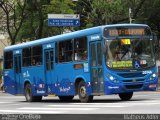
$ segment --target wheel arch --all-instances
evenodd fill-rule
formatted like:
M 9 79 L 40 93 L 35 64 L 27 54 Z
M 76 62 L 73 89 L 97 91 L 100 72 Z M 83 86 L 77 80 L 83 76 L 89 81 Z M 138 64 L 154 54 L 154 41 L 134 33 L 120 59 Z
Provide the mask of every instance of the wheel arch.
M 25 91 L 25 86 L 28 84 L 32 85 L 30 84 L 32 83 L 28 80 L 25 80 L 24 82 L 24 86 L 23 87 Z

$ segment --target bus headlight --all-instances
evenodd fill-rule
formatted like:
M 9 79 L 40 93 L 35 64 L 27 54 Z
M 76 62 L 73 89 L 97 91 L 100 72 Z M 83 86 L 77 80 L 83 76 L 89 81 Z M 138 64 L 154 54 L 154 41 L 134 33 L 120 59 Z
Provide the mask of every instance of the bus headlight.
M 154 73 L 150 76 L 149 80 L 152 81 L 156 78 L 157 74 L 156 76 L 156 73 Z
M 119 83 L 119 79 L 118 81 L 116 78 L 109 74 L 107 74 L 108 77 L 110 81 L 114 82 L 115 83 Z

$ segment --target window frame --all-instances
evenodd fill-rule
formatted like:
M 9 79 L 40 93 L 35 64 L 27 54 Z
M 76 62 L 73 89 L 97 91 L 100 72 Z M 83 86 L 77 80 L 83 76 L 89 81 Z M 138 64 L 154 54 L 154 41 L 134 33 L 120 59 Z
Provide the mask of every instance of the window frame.
M 4 53 L 4 69 L 13 69 L 13 51 L 7 51 L 5 52 Z M 8 52 L 9 54 L 6 56 L 6 55 Z M 7 58 L 12 58 L 10 59 Z M 10 68 L 9 66 L 10 64 Z M 7 67 L 6 68 L 6 66 L 7 66 Z
M 56 55 L 56 63 L 60 63 L 71 62 L 75 61 L 73 62 L 77 61 L 75 62 L 82 61 L 87 61 L 88 59 L 88 40 L 87 36 L 81 36 L 83 37 L 79 37 L 72 39 L 68 39 L 60 41 L 54 44 L 56 44 L 56 53 L 55 51 Z M 68 61 L 68 59 L 66 62 L 65 57 L 63 62 L 63 59 L 61 62 L 60 59 L 60 55 L 62 51 L 63 50 L 59 50 L 63 47 L 59 44 L 63 44 L 62 45 L 66 43 L 67 41 L 71 41 L 72 42 L 71 51 L 72 52 L 70 56 L 71 58 L 72 59 Z M 83 59 L 77 60 L 75 58 L 76 52 L 75 52 L 76 50 L 79 51 L 83 51 L 83 55 L 87 58 L 81 58 Z M 75 45 L 76 41 L 80 41 L 78 40 L 82 41 L 83 38 L 84 40 L 86 45 L 85 47 L 83 42 L 80 42 L 80 46 L 82 46 L 78 49 L 76 49 Z M 64 55 L 65 53 L 67 51 L 64 51 Z M 86 54 L 85 52 L 86 50 Z
M 31 48 L 32 50 L 31 50 L 31 66 L 40 66 L 43 65 L 43 46 L 41 45 L 32 46 L 32 48 Z M 34 53 L 34 49 L 39 47 L 40 49 L 37 50 L 37 49 L 36 49 L 36 52 Z M 35 60 L 35 63 L 33 64 L 33 60 Z M 37 54 L 37 53 L 40 53 L 40 54 Z M 40 59 L 37 59 L 40 58 Z M 40 50 L 40 51 L 39 51 Z M 38 51 L 38 52 L 37 51 Z M 35 54 L 36 53 L 36 54 Z
M 30 67 L 31 66 L 32 48 L 31 47 L 27 47 L 22 49 L 22 67 Z M 28 53 L 26 54 L 25 52 L 27 51 Z M 26 61 L 28 61 L 29 60 L 29 62 L 27 63 Z M 28 49 L 28 52 L 27 49 Z M 30 56 L 27 56 L 30 55 Z M 25 54 L 24 53 L 25 53 Z M 25 64 L 26 64 L 26 65 Z
M 64 40 L 57 43 L 57 47 L 56 50 L 58 50 L 57 55 L 58 60 L 55 61 L 58 61 L 58 63 L 70 62 L 74 61 L 72 60 L 73 48 L 73 39 L 66 39 L 68 40 Z M 67 43 L 68 44 L 69 43 L 70 45 L 69 41 L 70 43 L 71 41 L 71 46 L 65 44 Z M 62 48 L 65 48 L 63 50 L 59 50 Z M 69 47 L 67 49 L 67 51 L 65 47 Z M 59 45 L 62 43 L 62 46 Z M 61 62 L 60 60 L 61 58 Z M 72 48 L 69 48 L 70 47 Z M 69 55 L 70 54 L 72 55 Z
M 88 60 L 88 40 L 87 36 L 84 36 L 76 38 L 74 40 L 74 61 L 84 61 Z M 80 42 L 80 48 L 77 49 L 76 46 L 77 42 L 76 44 L 76 41 L 82 41 L 82 40 L 84 41 L 82 42 Z M 76 53 L 75 51 L 79 51 L 77 53 L 77 57 L 79 53 L 80 59 L 78 60 L 79 59 L 76 60 L 75 54 L 76 56 L 75 52 Z M 86 44 L 86 46 L 84 46 L 83 42 Z
M 43 46 L 41 45 L 34 45 L 36 46 L 27 47 L 22 49 L 22 67 L 28 67 L 39 66 L 43 65 Z M 37 47 L 41 47 L 41 51 L 39 52 L 40 48 L 37 53 L 36 51 L 34 54 L 34 48 L 36 48 Z M 28 51 L 30 52 L 25 55 L 24 54 L 24 50 L 26 53 L 25 49 L 26 50 L 29 49 Z M 36 56 L 37 62 L 35 59 L 35 63 L 33 66 L 33 60 L 34 56 L 35 58 Z M 27 58 L 29 61 L 28 65 L 24 65 L 25 63 L 25 59 L 27 62 Z M 38 59 L 37 57 L 40 57 L 42 59 Z M 36 54 L 39 53 L 40 53 L 41 54 Z M 28 56 L 29 53 L 30 56 Z M 37 52 L 37 49 L 36 50 Z

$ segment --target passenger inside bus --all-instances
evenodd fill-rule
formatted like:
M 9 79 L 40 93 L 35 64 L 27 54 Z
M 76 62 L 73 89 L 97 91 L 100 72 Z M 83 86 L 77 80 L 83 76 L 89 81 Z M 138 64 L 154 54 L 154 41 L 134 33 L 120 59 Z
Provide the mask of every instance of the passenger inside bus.
M 32 65 L 35 66 L 36 64 L 36 60 L 34 59 L 32 59 Z
M 88 59 L 88 55 L 87 51 L 84 51 L 83 55 L 83 59 L 86 60 Z
M 117 46 L 116 50 L 114 52 L 114 59 L 117 60 L 126 60 L 131 59 L 131 54 L 132 54 L 131 50 L 129 46 L 120 46 L 122 47 L 118 46 Z

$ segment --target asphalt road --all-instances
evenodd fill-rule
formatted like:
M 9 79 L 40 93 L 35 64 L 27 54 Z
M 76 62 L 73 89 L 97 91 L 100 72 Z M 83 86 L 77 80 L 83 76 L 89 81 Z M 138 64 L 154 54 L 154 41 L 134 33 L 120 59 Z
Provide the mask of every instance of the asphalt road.
M 94 99 L 92 103 L 80 103 L 77 96 L 70 102 L 60 102 L 58 98 L 59 97 L 54 97 L 52 96 L 43 98 L 42 102 L 30 103 L 26 102 L 24 96 L 14 96 L 4 93 L 0 92 L 0 113 L 3 114 L 54 114 L 160 114 L 160 92 L 140 92 L 134 93 L 134 94 L 133 98 L 129 101 L 121 101 L 117 95 L 104 96 L 100 96 L 94 97 Z

